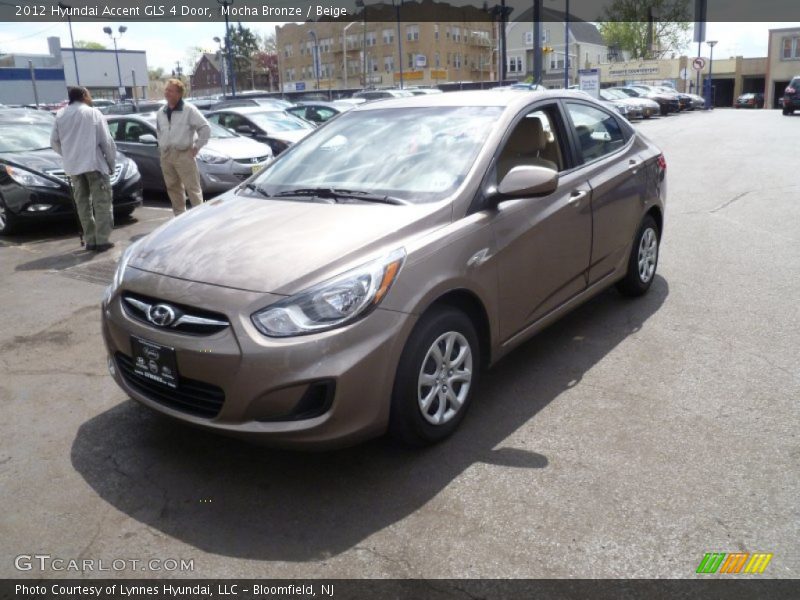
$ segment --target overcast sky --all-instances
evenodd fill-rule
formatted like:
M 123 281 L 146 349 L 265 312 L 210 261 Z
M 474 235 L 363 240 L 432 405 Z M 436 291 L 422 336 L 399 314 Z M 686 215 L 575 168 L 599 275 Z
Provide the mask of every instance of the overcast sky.
M 119 47 L 134 50 L 147 50 L 148 67 L 161 67 L 170 72 L 175 66 L 175 62 L 180 60 L 186 72 L 190 71 L 192 65 L 185 65 L 189 47 L 200 46 L 210 51 L 217 50 L 213 36 L 224 37 L 224 24 L 220 22 L 210 23 L 193 22 L 175 23 L 131 22 L 127 24 L 128 30 L 119 41 Z M 748 57 L 766 56 L 768 32 L 770 28 L 791 27 L 800 23 L 709 23 L 707 27 L 707 39 L 719 41 L 713 54 L 720 58 L 737 55 Z M 61 37 L 62 47 L 70 47 L 68 23 L 20 23 L 0 22 L 0 52 L 47 53 L 46 37 L 55 35 Z M 109 38 L 102 30 L 106 23 L 74 23 L 73 30 L 75 39 L 99 42 L 113 48 Z M 256 22 L 243 24 L 259 34 L 274 32 L 275 23 Z M 688 55 L 696 54 L 697 44 L 690 44 L 686 51 Z M 708 47 L 703 44 L 703 54 L 708 56 Z

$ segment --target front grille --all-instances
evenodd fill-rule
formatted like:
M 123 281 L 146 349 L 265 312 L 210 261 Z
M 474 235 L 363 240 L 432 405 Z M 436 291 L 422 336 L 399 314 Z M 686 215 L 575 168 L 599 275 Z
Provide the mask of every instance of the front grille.
M 217 416 L 221 409 L 225 399 L 224 391 L 220 388 L 203 382 L 180 377 L 177 389 L 169 388 L 135 374 L 132 359 L 118 351 L 115 356 L 117 365 L 120 373 L 128 385 L 149 399 L 172 409 L 196 416 L 211 419 Z
M 250 165 L 260 163 L 265 161 L 271 158 L 267 155 L 262 156 L 251 158 L 234 159 L 237 163 L 246 165 Z
M 177 332 L 199 335 L 210 335 L 223 330 L 229 326 L 229 322 L 225 315 L 217 313 L 136 294 L 126 293 L 122 297 L 122 306 L 127 315 L 150 326 Z M 175 314 L 175 321 L 163 326 L 157 325 L 148 318 L 150 308 L 160 304 L 167 304 L 172 308 Z
M 49 175 L 69 184 L 69 177 L 62 168 L 44 171 Z M 119 163 L 115 164 L 114 174 L 110 178 L 110 182 L 113 186 L 118 182 L 121 176 L 123 169 L 123 165 Z

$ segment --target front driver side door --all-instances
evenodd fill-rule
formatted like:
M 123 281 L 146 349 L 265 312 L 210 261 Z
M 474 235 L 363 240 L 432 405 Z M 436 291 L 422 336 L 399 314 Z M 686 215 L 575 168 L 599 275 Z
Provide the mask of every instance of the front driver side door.
M 592 229 L 591 190 L 574 167 L 565 121 L 559 103 L 553 102 L 529 108 L 512 127 L 498 156 L 495 167 L 497 181 L 514 166 L 531 165 L 553 168 L 559 172 L 559 185 L 555 193 L 542 197 L 516 199 L 500 203 L 493 221 L 497 250 L 500 320 L 500 331 L 503 341 L 508 340 L 587 288 L 586 276 L 590 258 Z

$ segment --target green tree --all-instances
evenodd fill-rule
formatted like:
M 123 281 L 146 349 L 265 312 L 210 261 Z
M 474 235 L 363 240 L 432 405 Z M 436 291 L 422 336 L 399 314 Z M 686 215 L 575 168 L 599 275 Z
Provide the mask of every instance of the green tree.
M 614 0 L 605 11 L 604 20 L 597 25 L 607 45 L 630 53 L 633 58 L 660 58 L 679 51 L 687 45 L 689 37 L 691 13 L 688 0 Z M 653 20 L 653 43 L 651 51 L 648 37 L 649 27 L 649 19 L 652 14 Z
M 231 27 L 230 36 L 231 53 L 238 87 L 244 88 L 243 82 L 249 81 L 251 74 L 251 68 L 255 69 L 255 65 L 251 65 L 251 61 L 255 59 L 256 52 L 259 52 L 259 39 L 250 29 L 238 23 L 236 27 Z
M 81 40 L 77 40 L 74 44 L 74 48 L 90 49 L 99 50 L 103 50 L 107 49 L 105 45 L 97 42 Z
M 152 81 L 161 80 L 164 76 L 164 69 L 160 67 L 156 68 L 152 68 L 148 69 L 148 79 Z

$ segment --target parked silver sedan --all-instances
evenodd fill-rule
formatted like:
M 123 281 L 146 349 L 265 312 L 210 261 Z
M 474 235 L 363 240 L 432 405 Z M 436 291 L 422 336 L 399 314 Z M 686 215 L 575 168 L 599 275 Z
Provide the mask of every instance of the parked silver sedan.
M 264 144 L 236 134 L 211 122 L 211 136 L 209 142 L 199 153 L 197 159 L 203 193 L 216 193 L 226 191 L 237 185 L 267 164 L 273 157 L 271 148 Z M 166 187 L 161 170 L 160 155 L 157 139 L 155 112 L 139 115 L 131 115 L 107 117 L 109 128 L 120 152 L 135 161 L 142 175 L 143 188 L 153 190 L 164 191 Z

